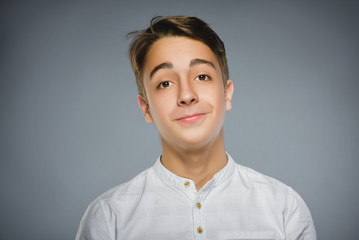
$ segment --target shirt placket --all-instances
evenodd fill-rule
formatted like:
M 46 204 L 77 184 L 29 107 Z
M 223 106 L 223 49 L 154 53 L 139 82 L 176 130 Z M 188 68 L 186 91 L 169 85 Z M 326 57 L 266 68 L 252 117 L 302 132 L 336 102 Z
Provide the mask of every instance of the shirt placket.
M 194 238 L 196 240 L 201 240 L 206 239 L 206 231 L 207 231 L 205 223 L 205 200 L 209 192 L 207 187 L 205 191 L 202 191 L 205 189 L 201 189 L 198 193 L 193 182 L 191 181 L 186 181 L 184 182 L 185 190 L 186 194 L 192 203 L 193 228 Z
M 206 233 L 205 234 L 203 207 L 203 202 L 205 194 L 204 192 L 197 192 L 197 191 L 194 184 L 192 180 L 188 180 L 183 182 L 183 184 L 185 192 L 192 204 L 193 227 L 194 238 L 195 240 L 199 240 L 206 239 L 205 237 Z
M 204 209 L 205 211 L 205 201 L 204 203 L 206 193 L 202 192 L 198 192 L 194 202 L 193 203 L 193 219 L 194 227 L 193 225 L 195 239 L 198 240 L 206 239 L 206 231 L 204 213 L 205 215 Z

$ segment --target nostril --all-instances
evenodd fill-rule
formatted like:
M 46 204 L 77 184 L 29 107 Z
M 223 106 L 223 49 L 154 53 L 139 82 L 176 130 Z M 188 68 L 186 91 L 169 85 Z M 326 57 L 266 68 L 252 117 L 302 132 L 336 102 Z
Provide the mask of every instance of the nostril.
M 182 105 L 187 105 L 191 104 L 197 100 L 194 98 L 190 100 L 181 100 L 180 103 Z

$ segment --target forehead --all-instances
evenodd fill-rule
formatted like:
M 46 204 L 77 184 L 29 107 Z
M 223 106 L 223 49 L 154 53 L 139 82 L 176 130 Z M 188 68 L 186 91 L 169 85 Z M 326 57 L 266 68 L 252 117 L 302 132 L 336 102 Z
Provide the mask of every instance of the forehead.
M 191 60 L 196 59 L 204 59 L 213 62 L 217 69 L 219 69 L 219 64 L 215 55 L 211 49 L 205 44 L 203 42 L 186 37 L 179 37 L 165 37 L 158 40 L 152 45 L 146 55 L 145 63 L 144 68 L 144 74 L 149 73 L 153 67 L 165 62 L 170 62 L 175 67 L 188 66 Z

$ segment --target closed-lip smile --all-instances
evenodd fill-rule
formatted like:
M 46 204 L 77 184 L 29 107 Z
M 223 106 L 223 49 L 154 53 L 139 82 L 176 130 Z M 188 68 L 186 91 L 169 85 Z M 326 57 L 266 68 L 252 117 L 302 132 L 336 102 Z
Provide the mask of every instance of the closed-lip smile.
M 195 123 L 202 119 L 205 115 L 204 113 L 195 113 L 197 114 L 186 115 L 176 120 L 178 121 L 185 124 L 190 124 Z

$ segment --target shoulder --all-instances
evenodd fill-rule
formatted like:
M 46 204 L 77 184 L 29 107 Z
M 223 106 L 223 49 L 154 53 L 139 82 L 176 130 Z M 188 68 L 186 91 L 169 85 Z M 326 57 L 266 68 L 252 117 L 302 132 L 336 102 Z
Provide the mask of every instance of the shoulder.
M 88 207 L 87 211 L 88 215 L 99 215 L 104 217 L 108 217 L 109 213 L 114 210 L 113 208 L 121 207 L 125 203 L 131 202 L 133 199 L 137 198 L 142 193 L 148 179 L 152 177 L 153 173 L 153 168 L 148 168 L 130 180 L 108 190 L 99 196 L 94 200 L 91 203 Z M 94 214 L 98 212 L 102 214 Z
M 241 177 L 242 183 L 248 188 L 261 190 L 259 189 L 264 189 L 287 192 L 288 191 L 292 191 L 292 188 L 288 186 L 282 182 L 274 178 L 261 173 L 248 167 L 246 167 L 237 163 L 235 163 L 235 171 L 237 175 Z
M 153 171 L 152 168 L 148 168 L 129 181 L 110 189 L 91 202 L 83 216 L 77 233 L 76 240 L 93 239 L 114 239 L 114 229 L 115 223 L 113 222 L 117 217 L 118 213 L 127 212 L 130 204 L 136 201 L 132 201 L 139 196 L 145 187 L 147 179 L 153 175 Z
M 261 202 L 265 199 L 264 203 L 270 205 L 270 209 L 278 209 L 283 215 L 283 219 L 286 226 L 286 233 L 289 239 L 316 239 L 315 229 L 310 211 L 302 197 L 291 187 L 276 179 L 265 175 L 250 168 L 240 165 L 236 163 L 235 174 L 240 185 L 246 192 L 250 192 L 250 195 L 254 198 L 254 202 L 257 201 Z
M 237 178 L 237 181 L 241 187 L 249 191 L 258 196 L 261 196 L 266 199 L 278 203 L 282 203 L 285 207 L 288 212 L 291 212 L 292 209 L 299 207 L 303 209 L 308 209 L 305 203 L 301 197 L 293 188 L 278 180 L 272 177 L 268 176 L 250 168 L 241 165 L 236 163 L 235 166 L 235 174 Z
M 103 203 L 105 203 L 109 201 L 115 201 L 124 198 L 134 196 L 140 194 L 145 186 L 148 179 L 149 178 L 153 177 L 153 169 L 152 167 L 145 170 L 130 180 L 110 189 L 105 192 L 95 199 L 94 202 Z

